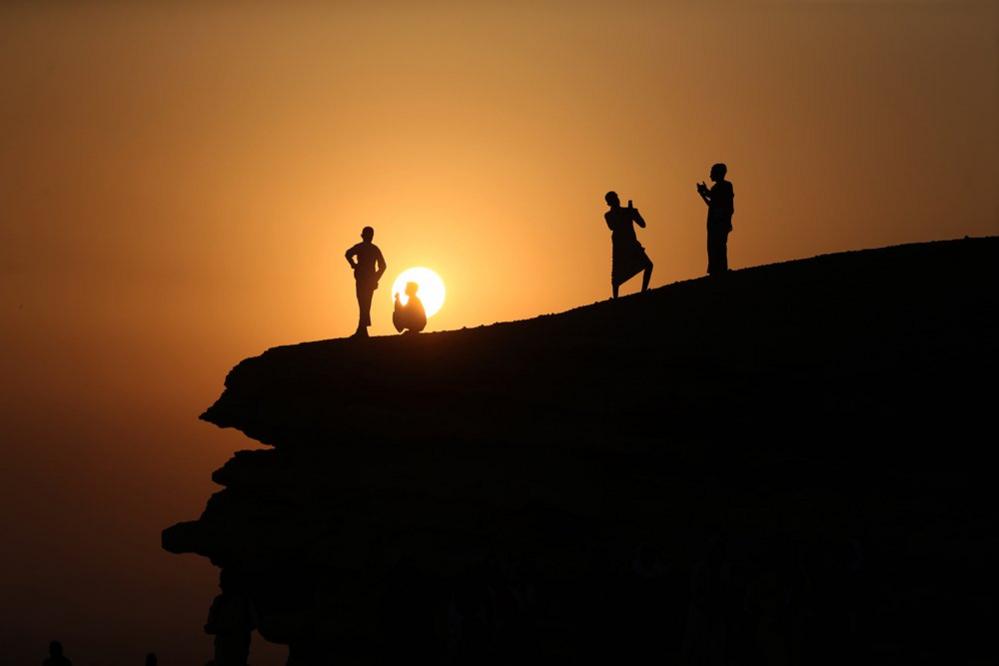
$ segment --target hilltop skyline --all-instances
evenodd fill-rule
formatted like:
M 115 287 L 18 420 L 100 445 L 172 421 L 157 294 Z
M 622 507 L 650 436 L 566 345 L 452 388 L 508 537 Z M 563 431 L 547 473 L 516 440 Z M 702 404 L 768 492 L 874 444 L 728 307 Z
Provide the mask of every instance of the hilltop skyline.
M 999 8 L 992 2 L 675 2 L 663 3 L 392 3 L 383 5 L 243 4 L 9 3 L 0 8 L 0 74 L 8 100 L 0 114 L 0 330 L 5 467 L 0 480 L 10 499 L 0 510 L 10 545 L 0 557 L 0 583 L 17 615 L 0 621 L 0 661 L 40 660 L 49 639 L 62 638 L 69 653 L 113 663 L 156 649 L 165 663 L 201 658 L 208 639 L 197 635 L 216 572 L 203 561 L 170 558 L 159 550 L 159 529 L 178 516 L 194 515 L 214 487 L 207 475 L 247 442 L 195 421 L 235 361 L 279 344 L 346 336 L 356 326 L 355 286 L 342 256 L 366 224 L 375 227 L 390 270 L 372 308 L 372 335 L 393 334 L 390 280 L 410 265 L 436 270 L 447 285 L 447 304 L 427 327 L 432 331 L 531 317 L 608 299 L 611 250 L 603 197 L 611 189 L 640 208 L 648 226 L 640 237 L 655 262 L 653 288 L 705 274 L 705 210 L 695 188 L 715 162 L 726 162 L 738 196 L 727 256 L 733 269 L 833 252 L 919 241 L 999 234 L 999 75 Z M 161 634 L 188 637 L 164 647 Z

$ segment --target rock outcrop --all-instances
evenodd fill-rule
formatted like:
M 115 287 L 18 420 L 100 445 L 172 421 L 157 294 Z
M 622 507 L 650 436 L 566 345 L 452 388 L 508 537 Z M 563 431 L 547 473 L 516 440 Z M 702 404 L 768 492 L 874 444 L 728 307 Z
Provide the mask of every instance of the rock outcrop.
M 239 452 L 211 477 L 221 486 L 199 519 L 163 531 L 164 549 L 201 554 L 229 573 L 252 604 L 261 636 L 290 646 L 293 663 L 612 663 L 650 652 L 658 662 L 820 663 L 970 661 L 994 650 L 986 641 L 997 612 L 991 587 L 998 543 L 990 504 L 999 327 L 999 238 L 921 244 L 833 255 L 733 272 L 721 279 L 699 279 L 531 320 L 448 332 L 363 340 L 331 340 L 275 348 L 238 364 L 226 378 L 224 394 L 201 417 L 221 427 L 233 427 L 273 448 Z

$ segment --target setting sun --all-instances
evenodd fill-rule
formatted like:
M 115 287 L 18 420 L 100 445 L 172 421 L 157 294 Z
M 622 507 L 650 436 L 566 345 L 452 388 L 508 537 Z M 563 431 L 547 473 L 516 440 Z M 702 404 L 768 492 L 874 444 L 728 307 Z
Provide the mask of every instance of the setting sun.
M 405 270 L 394 280 L 391 292 L 394 301 L 395 294 L 399 294 L 403 304 L 409 300 L 405 293 L 405 287 L 407 282 L 416 282 L 419 286 L 418 297 L 423 302 L 426 314 L 429 317 L 437 313 L 441 308 L 445 300 L 445 286 L 443 281 L 437 273 L 425 267 L 414 267 Z

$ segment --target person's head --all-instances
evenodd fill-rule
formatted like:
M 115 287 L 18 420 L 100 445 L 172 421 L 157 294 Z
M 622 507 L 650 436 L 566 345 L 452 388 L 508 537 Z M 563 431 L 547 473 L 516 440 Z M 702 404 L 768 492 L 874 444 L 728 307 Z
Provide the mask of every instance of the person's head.
M 605 200 L 607 204 L 613 207 L 617 207 L 620 206 L 620 200 L 617 193 L 613 191 L 608 191 L 605 196 Z
M 52 640 L 49 645 L 49 652 L 50 656 L 55 657 L 61 657 L 63 654 L 63 647 L 60 641 L 56 640 Z
M 366 226 L 362 229 L 361 236 L 362 240 L 366 242 L 372 242 L 374 235 L 374 230 L 371 226 Z
M 710 179 L 714 182 L 718 182 L 724 179 L 727 173 L 727 166 L 723 163 L 715 163 L 711 168 L 710 175 Z
M 157 666 L 158 662 L 157 658 L 155 653 L 147 653 L 145 660 L 145 666 Z
M 408 297 L 411 298 L 416 296 L 418 291 L 419 287 L 418 283 L 410 281 L 406 283 L 405 292 Z

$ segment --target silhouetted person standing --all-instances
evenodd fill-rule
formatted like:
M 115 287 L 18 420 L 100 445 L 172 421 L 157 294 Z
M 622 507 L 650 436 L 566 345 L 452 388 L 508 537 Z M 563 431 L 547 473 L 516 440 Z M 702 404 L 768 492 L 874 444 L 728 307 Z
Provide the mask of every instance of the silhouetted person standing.
M 612 233 L 612 293 L 614 298 L 618 298 L 619 286 L 640 272 L 644 271 L 642 288 L 643 292 L 647 290 L 654 265 L 637 239 L 633 225 L 634 223 L 643 228 L 647 225 L 630 199 L 627 208 L 622 208 L 617 193 L 610 191 L 604 197 L 610 208 L 605 214 L 605 220 Z
M 379 248 L 372 243 L 374 232 L 373 227 L 365 226 L 361 233 L 362 242 L 353 246 L 346 251 L 345 256 L 353 271 L 356 283 L 356 291 L 359 309 L 359 322 L 355 337 L 367 337 L 367 327 L 371 326 L 370 311 L 374 291 L 377 289 L 379 281 L 386 269 L 385 261 Z
M 62 643 L 55 640 L 50 642 L 49 647 L 49 656 L 43 662 L 43 666 L 72 666 L 72 662 L 64 656 Z
M 402 303 L 399 294 L 395 293 L 395 303 L 393 315 L 393 323 L 397 331 L 402 332 L 417 333 L 423 330 L 427 323 L 427 319 L 424 307 L 421 300 L 417 297 L 418 284 L 414 282 L 407 282 L 405 292 L 408 298 L 406 304 Z
M 727 252 L 727 238 L 732 229 L 732 217 L 734 213 L 734 190 L 732 184 L 725 179 L 727 168 L 722 162 L 712 165 L 709 178 L 715 183 L 710 189 L 703 182 L 697 183 L 697 191 L 708 206 L 707 227 L 708 275 L 719 275 L 728 271 Z

